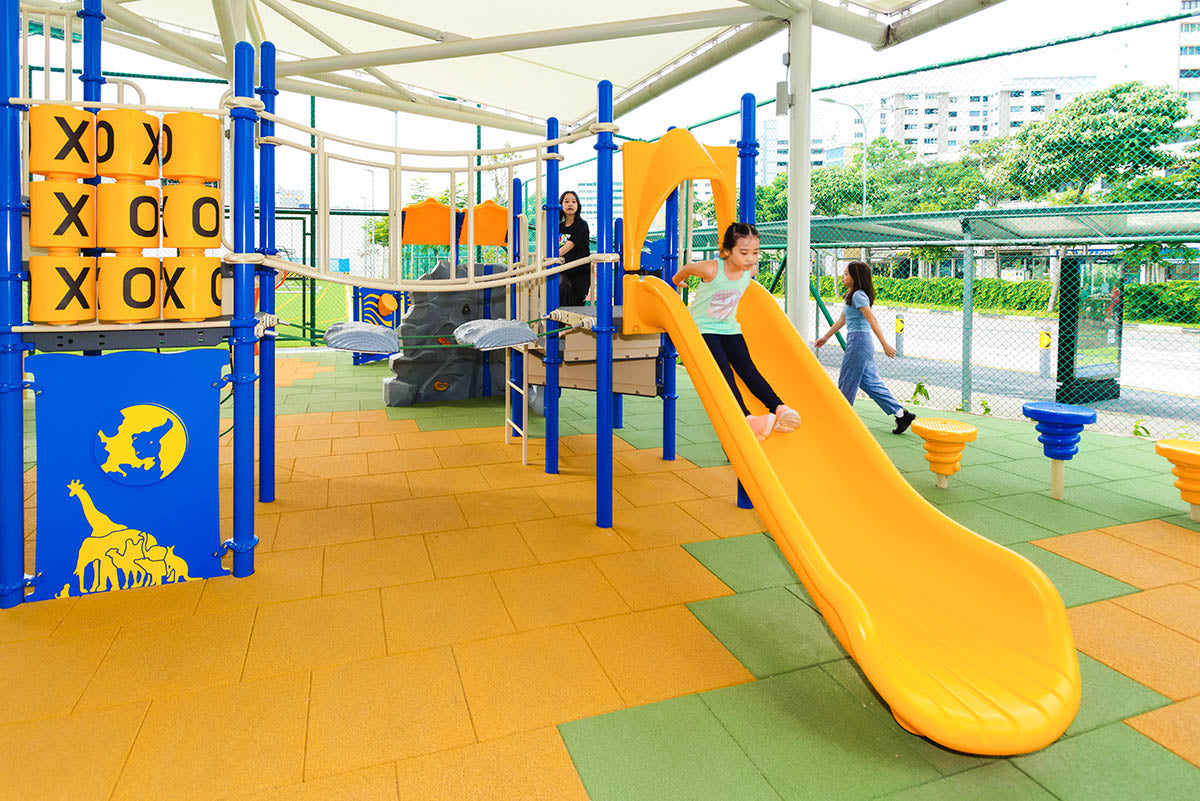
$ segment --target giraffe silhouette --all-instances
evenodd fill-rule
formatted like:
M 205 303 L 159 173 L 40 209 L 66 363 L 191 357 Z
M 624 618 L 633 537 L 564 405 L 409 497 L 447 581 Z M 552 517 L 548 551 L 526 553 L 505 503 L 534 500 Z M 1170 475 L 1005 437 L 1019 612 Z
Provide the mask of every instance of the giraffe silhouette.
M 112 555 L 125 553 L 127 544 L 131 543 L 138 549 L 155 546 L 155 542 L 152 536 L 143 532 L 115 522 L 97 508 L 81 482 L 75 480 L 68 483 L 69 496 L 77 498 L 92 533 L 82 541 L 79 550 L 75 575 L 78 581 L 80 593 L 104 591 L 132 586 L 132 576 L 120 568 Z M 89 567 L 92 569 L 90 582 L 85 589 L 85 576 Z

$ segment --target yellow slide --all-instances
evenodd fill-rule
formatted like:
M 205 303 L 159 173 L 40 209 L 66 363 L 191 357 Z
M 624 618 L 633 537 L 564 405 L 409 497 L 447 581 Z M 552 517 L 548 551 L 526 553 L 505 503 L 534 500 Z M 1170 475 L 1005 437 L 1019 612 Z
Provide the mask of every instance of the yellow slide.
M 740 303 L 738 317 L 755 364 L 785 402 L 800 413 L 803 423 L 794 433 L 773 435 L 761 444 L 756 440 L 681 299 L 663 280 L 625 277 L 625 307 L 636 306 L 638 325 L 667 331 L 677 348 L 734 468 L 770 532 L 845 649 L 851 654 L 903 727 L 958 751 L 992 755 L 1023 754 L 1054 742 L 1074 719 L 1080 700 L 1079 668 L 1063 602 L 1048 578 L 1025 558 L 969 531 L 937 510 L 910 487 L 840 393 L 772 296 L 754 281 Z M 752 407 L 756 402 L 743 388 L 743 396 Z

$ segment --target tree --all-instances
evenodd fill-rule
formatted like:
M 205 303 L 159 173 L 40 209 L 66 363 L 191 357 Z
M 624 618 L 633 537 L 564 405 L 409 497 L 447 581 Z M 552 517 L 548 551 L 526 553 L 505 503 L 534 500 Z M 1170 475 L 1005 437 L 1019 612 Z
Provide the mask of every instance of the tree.
M 1017 143 L 1008 161 L 1012 182 L 1028 200 L 1038 200 L 1052 195 L 1070 203 L 1086 202 L 1094 191 L 1099 199 L 1107 195 L 1118 197 L 1151 176 L 1176 167 L 1180 158 L 1162 146 L 1177 141 L 1185 132 L 1179 125 L 1188 117 L 1186 98 L 1165 86 L 1150 86 L 1137 81 L 1116 85 L 1080 96 L 1047 119 L 1024 126 L 1015 138 Z

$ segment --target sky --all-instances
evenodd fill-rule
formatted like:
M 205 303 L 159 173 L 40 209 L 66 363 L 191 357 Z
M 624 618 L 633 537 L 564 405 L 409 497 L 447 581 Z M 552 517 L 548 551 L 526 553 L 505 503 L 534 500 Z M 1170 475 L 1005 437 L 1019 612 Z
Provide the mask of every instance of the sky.
M 848 37 L 815 28 L 813 38 L 813 83 L 816 87 L 1045 41 L 1172 13 L 1179 8 L 1178 0 L 1009 0 L 919 38 L 879 53 Z M 1134 78 L 1171 83 L 1178 65 L 1177 38 L 1167 25 L 1145 31 L 973 65 L 955 70 L 831 92 L 826 96 L 861 105 L 867 114 L 880 96 L 898 88 L 945 89 L 994 85 L 1019 76 L 1094 76 L 1097 87 Z M 687 125 L 737 108 L 742 93 L 751 92 L 761 99 L 774 98 L 776 82 L 787 78 L 781 59 L 788 46 L 786 33 L 764 41 L 618 120 L 623 134 L 643 138 L 660 135 L 669 125 Z M 390 145 L 394 143 L 421 148 L 473 148 L 476 135 L 475 127 L 320 99 L 316 127 L 329 132 Z M 331 176 L 333 206 L 384 208 L 388 191 L 385 172 L 355 165 L 340 165 Z M 149 103 L 212 106 L 222 87 L 146 81 Z M 185 75 L 188 70 L 106 45 L 105 69 Z M 844 137 L 857 120 L 846 108 L 814 102 L 811 110 L 814 135 Z M 307 156 L 293 152 L 280 155 L 280 186 L 308 190 Z M 697 130 L 701 142 L 725 145 L 738 134 L 737 118 Z M 309 112 L 308 99 L 284 93 L 279 98 L 279 113 L 307 125 Z M 533 137 L 484 128 L 483 147 L 495 147 L 532 141 Z M 591 142 L 564 148 L 565 165 L 593 157 Z M 594 166 L 589 165 L 564 172 L 563 189 L 578 180 L 594 180 Z M 772 116 L 774 107 L 764 107 L 758 113 Z

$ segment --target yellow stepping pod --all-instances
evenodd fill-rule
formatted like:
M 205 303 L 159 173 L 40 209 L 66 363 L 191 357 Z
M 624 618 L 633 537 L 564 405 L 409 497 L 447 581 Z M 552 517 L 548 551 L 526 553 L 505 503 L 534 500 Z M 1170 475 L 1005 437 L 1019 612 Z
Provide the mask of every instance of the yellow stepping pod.
M 739 306 L 738 319 L 756 367 L 805 422 L 798 430 L 757 442 L 678 294 L 661 279 L 625 276 L 625 320 L 645 331 L 664 331 L 672 337 L 725 450 L 765 524 L 844 648 L 849 652 L 904 728 L 955 750 L 988 755 L 1022 754 L 1051 744 L 1068 728 L 1079 707 L 1081 686 L 1078 662 L 1063 602 L 1049 579 L 1027 559 L 975 534 L 940 512 L 910 487 L 840 393 L 773 297 L 752 281 Z M 634 269 L 647 222 L 676 183 L 710 174 L 721 222 L 732 218 L 733 170 L 725 171 L 686 131 L 669 132 L 657 147 L 679 147 L 678 158 L 626 144 L 624 182 L 628 222 L 625 257 Z
M 923 418 L 913 422 L 912 431 L 923 439 L 927 460 L 930 464 L 930 468 L 937 476 L 937 486 L 944 489 L 948 487 L 948 478 L 960 469 L 962 454 L 966 443 L 976 440 L 978 430 L 969 424 L 954 420 L 938 418 Z
M 1190 520 L 1200 522 L 1200 442 L 1177 439 L 1157 441 L 1156 452 L 1169 460 L 1174 466 L 1172 472 L 1180 479 L 1173 484 L 1180 490 L 1182 499 L 1190 505 Z

